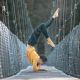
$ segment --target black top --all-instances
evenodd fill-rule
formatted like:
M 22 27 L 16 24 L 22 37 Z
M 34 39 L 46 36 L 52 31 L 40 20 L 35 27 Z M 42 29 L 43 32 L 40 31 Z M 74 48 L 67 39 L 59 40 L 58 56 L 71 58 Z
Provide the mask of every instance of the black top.
M 32 46 L 34 46 L 36 44 L 41 33 L 42 32 L 45 37 L 48 38 L 49 36 L 47 30 L 47 29 L 51 24 L 54 19 L 53 18 L 49 18 L 51 19 L 49 20 L 45 23 L 40 24 L 34 31 L 30 37 L 28 41 L 28 44 Z

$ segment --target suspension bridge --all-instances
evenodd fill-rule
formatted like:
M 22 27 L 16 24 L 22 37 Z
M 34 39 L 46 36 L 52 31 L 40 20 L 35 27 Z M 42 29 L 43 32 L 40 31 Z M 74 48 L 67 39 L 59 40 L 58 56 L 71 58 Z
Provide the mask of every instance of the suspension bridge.
M 29 66 L 25 69 L 21 70 L 17 75 L 4 79 L 1 80 L 18 80 L 16 79 L 21 80 L 45 80 L 43 79 L 50 80 L 80 80 L 80 79 L 72 77 L 69 75 L 67 75 L 61 71 L 52 66 L 46 66 L 45 65 L 41 66 L 42 69 L 46 69 L 47 71 L 38 72 L 34 73 L 36 72 L 32 72 L 32 68 L 33 67 Z
M 26 51 L 26 44 L 29 37 L 33 31 L 34 29 L 32 26 L 28 11 L 26 0 L 1 0 L 0 3 L 0 79 L 3 80 L 42 80 L 46 79 L 47 80 L 80 80 L 80 23 L 80 18 L 79 20 L 80 15 L 79 10 L 80 12 L 80 0 L 56 0 L 52 1 L 53 5 L 51 6 L 54 8 L 53 13 L 58 6 L 60 9 L 60 14 L 59 18 L 54 21 L 54 24 L 52 24 L 50 30 L 49 28 L 50 34 L 50 35 L 56 45 L 56 47 L 57 48 L 53 49 L 46 45 L 45 40 L 39 45 L 42 45 L 44 42 L 44 47 L 40 46 L 37 49 L 42 52 L 47 56 L 48 60 L 48 62 L 44 65 L 41 66 L 42 69 L 46 68 L 46 71 L 32 72 L 32 67 L 28 62 L 26 58 L 25 49 Z M 43 48 L 45 49 L 42 49 Z M 44 51 L 41 51 L 42 50 Z

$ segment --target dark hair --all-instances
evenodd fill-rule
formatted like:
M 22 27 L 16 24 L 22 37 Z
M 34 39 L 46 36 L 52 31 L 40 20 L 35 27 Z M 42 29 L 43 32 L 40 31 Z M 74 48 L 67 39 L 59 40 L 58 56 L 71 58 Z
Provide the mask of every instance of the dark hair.
M 44 63 L 47 62 L 47 57 L 43 55 L 40 55 L 40 58 Z

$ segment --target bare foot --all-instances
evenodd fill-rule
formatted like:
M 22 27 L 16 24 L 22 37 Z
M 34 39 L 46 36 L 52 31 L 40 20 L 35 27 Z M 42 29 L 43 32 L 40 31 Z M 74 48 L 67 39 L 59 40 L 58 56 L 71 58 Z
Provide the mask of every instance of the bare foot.
M 59 14 L 60 9 L 58 7 L 57 9 L 54 13 L 52 17 L 55 18 L 56 18 L 60 15 Z

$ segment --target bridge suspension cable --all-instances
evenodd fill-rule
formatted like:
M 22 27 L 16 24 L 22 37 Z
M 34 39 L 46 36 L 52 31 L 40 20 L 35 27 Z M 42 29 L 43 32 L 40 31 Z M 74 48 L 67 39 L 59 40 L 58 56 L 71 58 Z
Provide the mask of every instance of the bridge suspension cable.
M 59 28 L 58 28 L 59 30 L 58 30 L 58 33 L 55 35 L 55 40 L 57 40 L 58 37 L 60 37 L 61 34 L 61 31 L 63 33 L 63 39 L 65 37 L 65 26 L 67 24 L 67 22 L 69 22 L 70 21 L 70 31 L 72 31 L 72 29 L 75 27 L 75 17 L 76 17 L 76 10 L 77 10 L 79 4 L 80 4 L 80 0 L 78 1 L 75 0 L 75 2 L 73 0 L 71 0 L 71 8 L 70 8 L 70 14 L 69 17 L 67 18 L 66 14 L 67 15 L 67 7 L 69 6 L 67 5 L 67 0 L 62 0 L 60 4 L 57 3 L 58 2 L 58 0 L 56 0 L 56 4 L 57 6 L 56 7 L 60 7 L 60 11 L 62 7 L 62 12 L 60 12 L 60 17 L 59 17 L 59 25 L 58 24 L 57 20 L 56 20 L 56 24 L 55 25 L 56 25 L 56 27 L 58 27 L 59 26 Z M 61 23 L 61 18 L 63 18 L 62 21 L 64 21 Z M 63 6 L 60 5 L 63 2 Z M 58 40 L 58 43 L 60 39 Z M 57 30 L 57 28 L 56 29 Z M 73 2 L 74 2 L 74 3 Z M 58 5 L 59 5 L 59 6 Z M 57 32 L 57 31 L 56 31 Z

